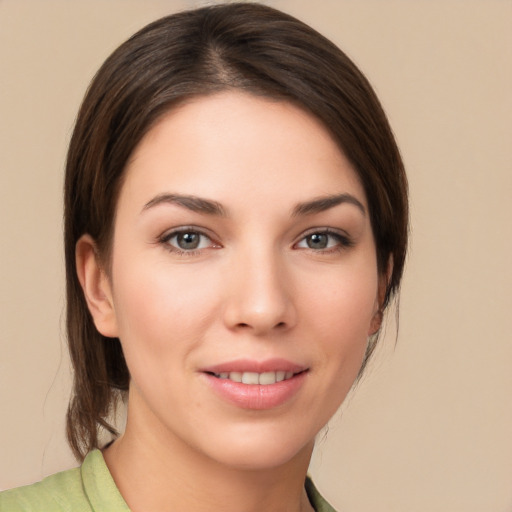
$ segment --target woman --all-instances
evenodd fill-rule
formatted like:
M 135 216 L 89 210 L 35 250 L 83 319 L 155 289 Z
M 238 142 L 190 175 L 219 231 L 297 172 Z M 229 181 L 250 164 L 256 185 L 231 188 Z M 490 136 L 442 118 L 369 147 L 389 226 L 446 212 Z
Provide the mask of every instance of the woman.
M 341 51 L 306 25 L 276 10 L 256 4 L 229 4 L 189 11 L 162 19 L 141 30 L 111 55 L 94 78 L 80 111 L 68 153 L 65 190 L 65 230 L 69 345 L 75 372 L 74 395 L 68 411 L 68 438 L 83 466 L 0 496 L 0 510 L 332 510 L 305 477 L 316 435 L 338 408 L 373 350 L 384 311 L 400 284 L 407 241 L 407 193 L 403 166 L 387 120 L 368 82 Z M 118 437 L 110 419 L 119 398 L 128 399 L 126 431 Z M 101 429 L 113 433 L 115 440 L 105 447 L 99 442 Z

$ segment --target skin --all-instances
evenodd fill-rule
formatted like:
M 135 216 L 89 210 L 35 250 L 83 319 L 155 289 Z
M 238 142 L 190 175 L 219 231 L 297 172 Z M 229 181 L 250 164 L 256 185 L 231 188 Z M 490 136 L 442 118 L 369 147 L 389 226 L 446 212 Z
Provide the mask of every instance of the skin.
M 379 307 L 386 281 L 378 275 L 374 242 L 365 194 L 354 170 L 321 123 L 296 106 L 234 91 L 193 100 L 169 112 L 142 140 L 128 164 L 117 207 L 110 276 L 105 273 L 95 251 L 94 241 L 86 234 L 77 245 L 77 271 L 96 325 L 103 335 L 120 338 L 131 375 L 126 433 L 104 452 L 108 467 L 132 511 L 201 510 L 245 511 L 312 510 L 302 487 L 316 436 L 342 403 L 360 369 L 368 337 L 380 327 Z M 307 368 L 300 389 L 284 404 L 259 411 L 236 406 L 213 391 L 202 368 L 241 358 L 260 361 L 281 357 Z M 175 199 L 176 195 L 197 197 L 213 202 L 220 212 L 197 211 L 197 201 Z M 200 242 L 196 250 L 183 249 L 183 237 L 173 231 L 182 227 Z M 341 195 L 348 200 L 319 203 L 317 199 Z

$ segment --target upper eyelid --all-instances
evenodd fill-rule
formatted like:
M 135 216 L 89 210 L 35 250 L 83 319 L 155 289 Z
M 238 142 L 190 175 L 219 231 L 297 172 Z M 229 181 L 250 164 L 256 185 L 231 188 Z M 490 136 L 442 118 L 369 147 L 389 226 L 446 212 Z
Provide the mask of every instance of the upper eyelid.
M 205 250 L 211 247 L 216 248 L 220 248 L 221 244 L 211 235 L 200 229 L 194 228 L 188 228 L 175 228 L 164 231 L 161 235 L 156 238 L 156 244 L 165 246 L 169 250 L 192 254 L 192 253 Z M 175 246 L 170 242 L 173 238 L 182 233 L 186 233 L 191 232 L 196 233 L 205 238 L 209 241 L 209 247 L 187 250 L 183 250 Z
M 304 231 L 297 238 L 297 242 L 308 236 L 312 234 L 319 233 L 323 233 L 336 236 L 337 235 L 351 240 L 352 236 L 347 231 L 339 228 L 336 228 L 324 226 L 322 227 L 318 227 L 310 228 Z
M 215 237 L 209 230 L 195 226 L 191 225 L 181 226 L 173 228 L 170 228 L 162 232 L 162 233 L 158 238 L 159 240 L 168 239 L 175 235 L 182 233 L 192 232 L 197 233 L 206 237 L 213 241 Z

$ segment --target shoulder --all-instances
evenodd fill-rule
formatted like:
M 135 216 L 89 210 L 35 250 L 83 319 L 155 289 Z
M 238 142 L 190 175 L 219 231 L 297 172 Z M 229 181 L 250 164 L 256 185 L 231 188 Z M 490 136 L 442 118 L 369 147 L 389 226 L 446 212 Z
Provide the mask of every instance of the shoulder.
M 62 511 L 91 512 L 82 485 L 80 472 L 80 468 L 75 468 L 48 477 L 41 481 L 34 484 L 13 489 L 0 493 L 0 511 L 3 512 L 53 511 L 58 512 Z
M 48 477 L 38 483 L 5 491 L 0 493 L 0 512 L 92 512 L 96 510 L 107 510 L 111 512 L 129 512 L 129 509 L 120 494 L 105 463 L 102 454 L 98 449 L 88 454 L 81 467 L 62 472 Z

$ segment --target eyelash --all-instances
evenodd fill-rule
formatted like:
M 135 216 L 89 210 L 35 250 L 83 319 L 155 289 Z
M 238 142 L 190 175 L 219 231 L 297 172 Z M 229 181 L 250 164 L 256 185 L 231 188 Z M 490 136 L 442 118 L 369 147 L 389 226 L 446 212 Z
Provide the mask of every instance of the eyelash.
M 322 249 L 316 249 L 308 247 L 303 247 L 300 249 L 305 249 L 317 254 L 321 254 L 338 253 L 354 246 L 354 242 L 347 234 L 343 234 L 329 228 L 315 228 L 304 234 L 301 238 L 294 246 L 295 248 L 300 243 L 304 242 L 307 243 L 307 238 L 316 235 L 325 235 L 330 238 L 334 238 L 337 242 L 333 245 Z
M 214 242 L 211 237 L 197 228 L 190 226 L 185 226 L 171 231 L 164 234 L 158 239 L 158 243 L 162 244 L 166 250 L 179 256 L 192 257 L 201 254 L 201 251 L 208 248 L 219 248 L 222 246 Z M 302 235 L 298 242 L 293 245 L 294 248 L 303 249 L 318 254 L 327 254 L 340 252 L 354 246 L 354 242 L 349 236 L 340 233 L 329 228 L 316 228 Z M 170 243 L 170 241 L 181 234 L 199 235 L 197 236 L 208 239 L 211 245 L 207 247 L 200 247 L 197 249 L 182 249 Z M 298 247 L 300 243 L 307 243 L 307 239 L 314 235 L 324 235 L 332 239 L 335 239 L 336 243 L 324 248 L 317 249 L 309 247 Z M 199 245 L 202 245 L 200 240 Z
M 208 248 L 221 248 L 220 244 L 216 244 L 209 235 L 206 234 L 197 228 L 190 226 L 185 226 L 171 231 L 164 234 L 157 241 L 164 246 L 166 250 L 179 256 L 192 256 L 199 255 L 206 247 L 202 247 L 197 249 L 182 249 L 174 245 L 171 245 L 170 240 L 182 234 L 189 234 L 198 235 L 209 240 L 211 244 Z M 201 244 L 200 240 L 199 244 Z

